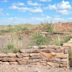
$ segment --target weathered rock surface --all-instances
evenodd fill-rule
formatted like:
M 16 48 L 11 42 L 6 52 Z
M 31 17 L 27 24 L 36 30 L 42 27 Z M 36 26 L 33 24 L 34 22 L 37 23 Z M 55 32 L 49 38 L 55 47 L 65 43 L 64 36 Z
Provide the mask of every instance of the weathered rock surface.
M 44 45 L 46 46 L 43 45 L 41 46 L 37 47 L 39 46 L 33 46 L 31 50 L 31 48 L 25 49 L 20 50 L 20 53 L 10 53 L 6 54 L 2 53 L 0 55 L 0 64 L 3 65 L 1 64 L 14 65 L 30 65 L 28 64 L 34 65 L 47 66 L 49 68 L 53 68 L 51 67 L 56 68 L 69 68 L 69 67 L 68 63 L 69 65 L 68 60 L 68 47 L 64 46 L 54 46 L 56 45 L 50 46 L 51 45 L 48 46 Z

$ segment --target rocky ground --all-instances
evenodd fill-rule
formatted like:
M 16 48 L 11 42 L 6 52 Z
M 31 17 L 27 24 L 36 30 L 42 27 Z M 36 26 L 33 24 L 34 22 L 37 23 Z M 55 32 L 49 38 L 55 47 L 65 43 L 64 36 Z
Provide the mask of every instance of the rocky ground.
M 67 69 L 57 68 L 50 68 L 38 66 L 30 65 L 25 65 L 27 66 L 23 65 L 0 65 L 0 72 L 72 72 L 72 71 L 66 70 Z

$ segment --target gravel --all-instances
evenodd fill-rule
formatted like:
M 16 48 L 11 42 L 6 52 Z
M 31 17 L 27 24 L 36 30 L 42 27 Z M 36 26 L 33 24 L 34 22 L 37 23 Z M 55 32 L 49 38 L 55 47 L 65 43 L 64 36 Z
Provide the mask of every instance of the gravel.
M 72 71 L 66 70 L 67 69 L 57 68 L 51 68 L 53 69 L 50 68 L 38 66 L 32 65 L 0 65 L 0 72 L 72 72 Z

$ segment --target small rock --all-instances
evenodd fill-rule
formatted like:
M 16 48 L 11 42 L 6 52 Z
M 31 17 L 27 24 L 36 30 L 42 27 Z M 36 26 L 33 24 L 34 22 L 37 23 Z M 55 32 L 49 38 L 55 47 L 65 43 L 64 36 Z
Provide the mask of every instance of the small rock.
M 40 48 L 37 46 L 32 46 L 32 48 L 36 49 Z
M 16 54 L 14 53 L 7 53 L 7 56 L 10 57 L 16 57 Z
M 9 65 L 9 62 L 2 62 L 3 65 Z

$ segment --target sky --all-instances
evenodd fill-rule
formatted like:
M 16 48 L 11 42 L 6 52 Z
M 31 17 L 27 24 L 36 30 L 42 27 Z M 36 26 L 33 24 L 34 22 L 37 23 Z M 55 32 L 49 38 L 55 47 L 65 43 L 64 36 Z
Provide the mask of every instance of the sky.
M 0 25 L 4 25 L 13 24 L 11 25 L 17 24 L 21 24 L 30 23 L 35 24 L 43 22 L 56 22 L 60 21 L 64 22 L 63 21 L 67 22 L 68 20 L 68 22 L 72 21 L 72 0 L 0 0 Z

